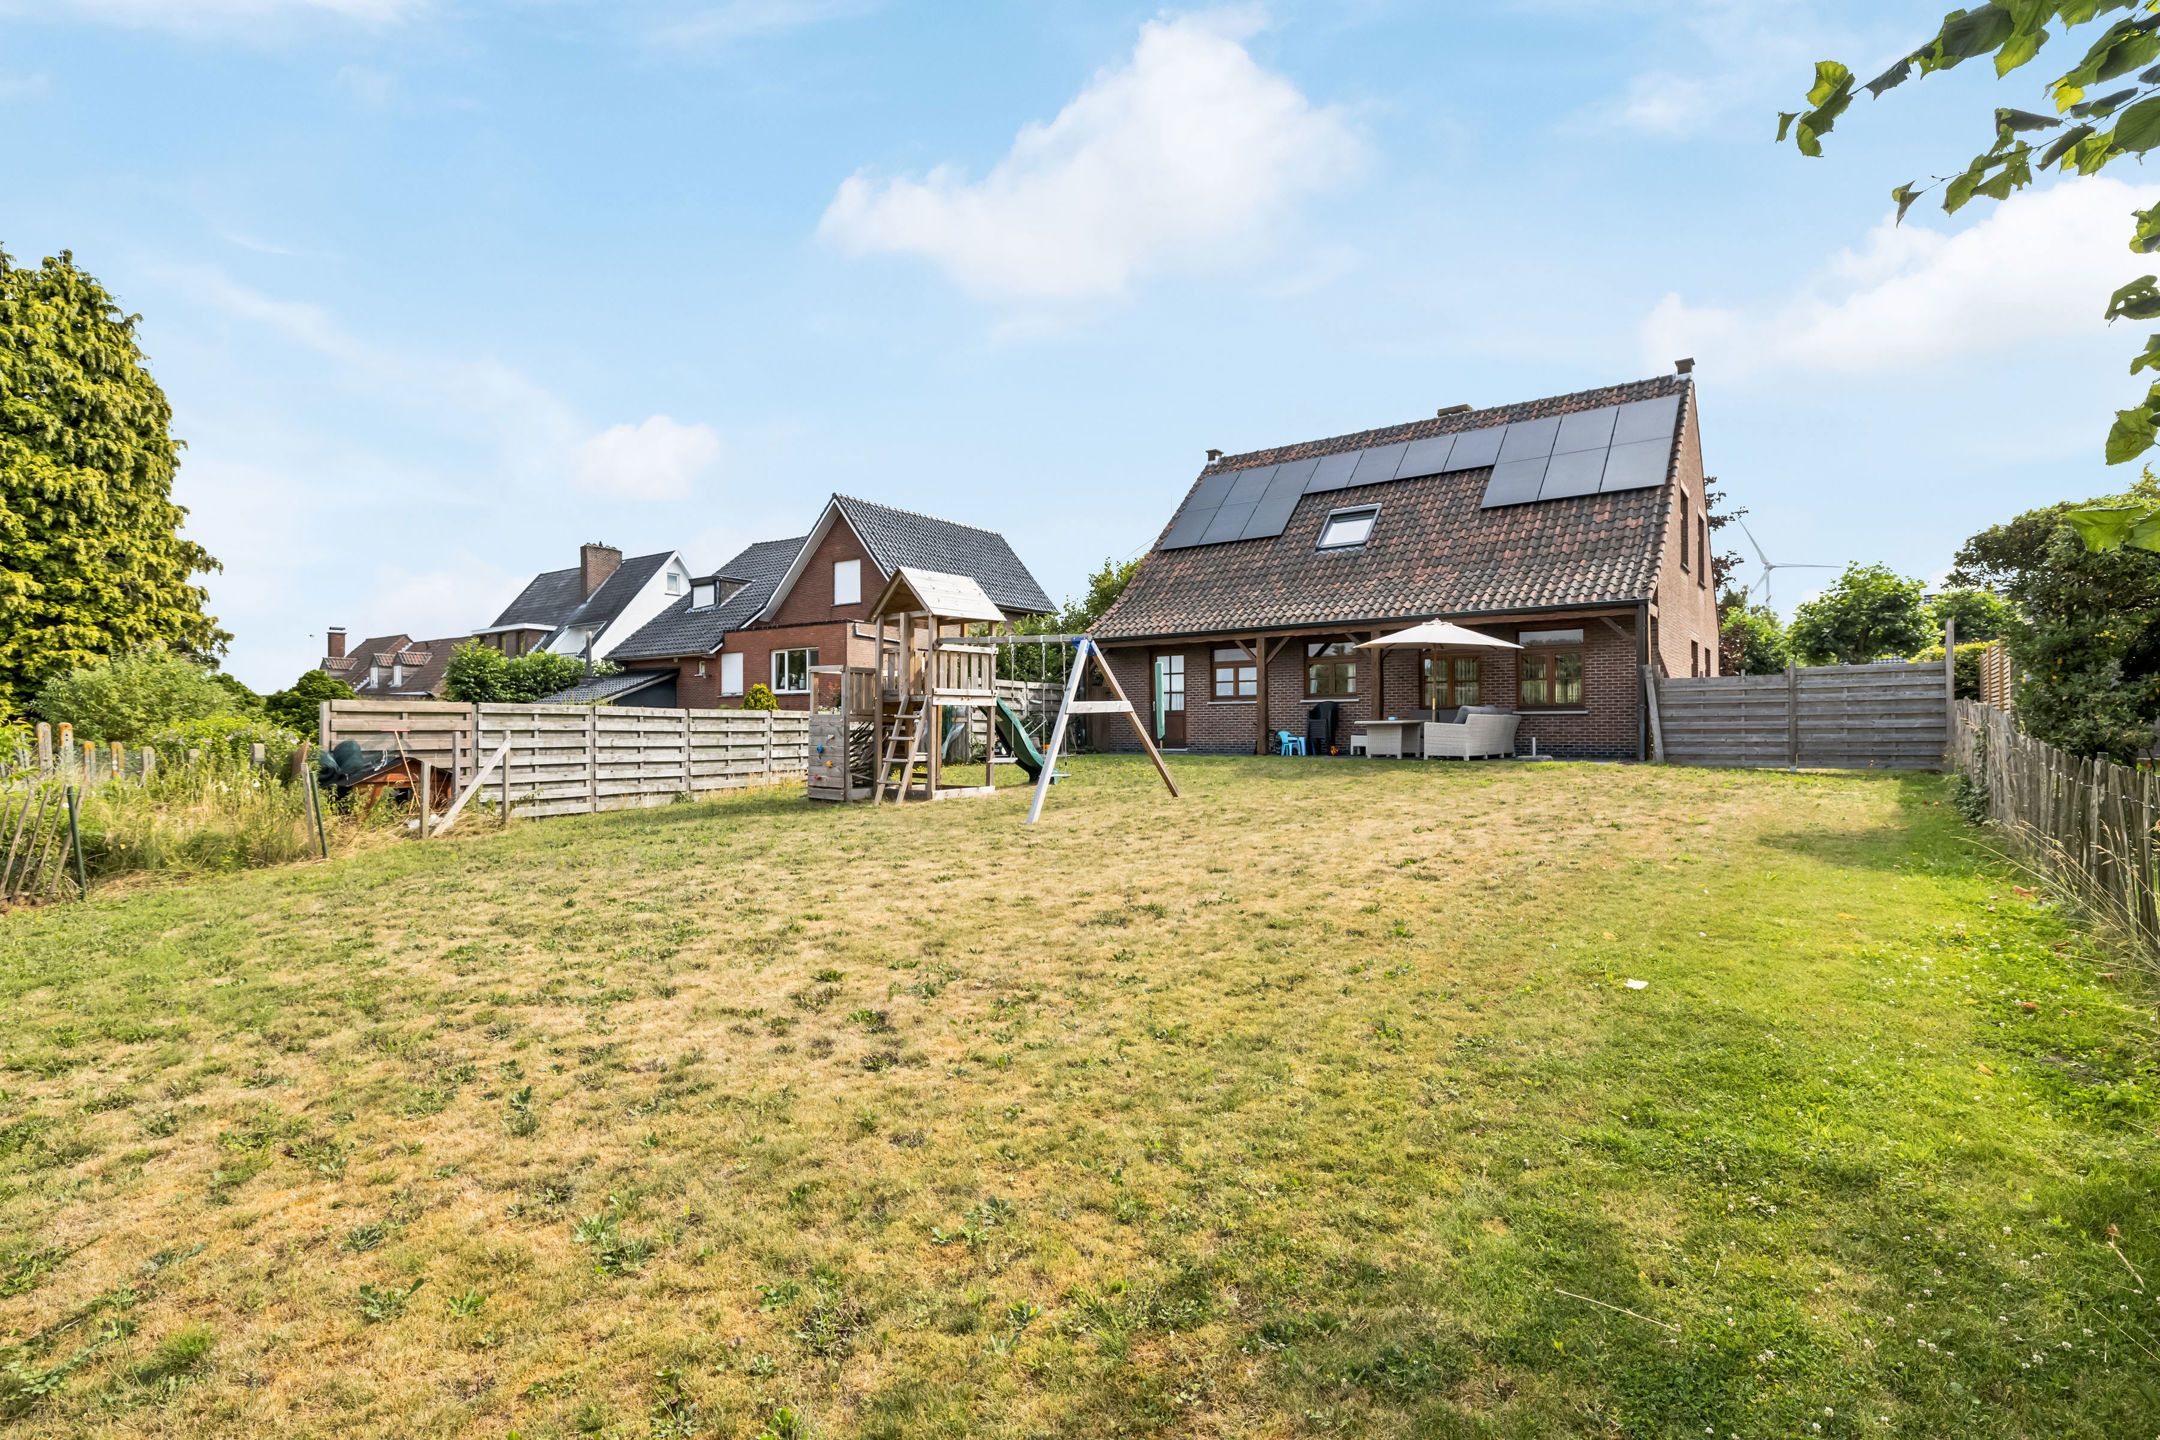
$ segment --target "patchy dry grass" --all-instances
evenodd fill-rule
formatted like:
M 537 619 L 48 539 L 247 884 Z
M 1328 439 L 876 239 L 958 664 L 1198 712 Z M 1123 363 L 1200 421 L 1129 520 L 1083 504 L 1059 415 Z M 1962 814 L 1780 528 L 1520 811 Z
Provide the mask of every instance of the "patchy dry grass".
M 1186 761 L 1187 799 L 1165 802 L 1141 765 L 1084 758 L 1036 831 L 1019 826 L 1023 798 L 840 812 L 773 795 L 540 824 L 6 918 L 0 940 L 0 1416 L 20 1436 L 520 1436 L 2151 1435 L 2160 1411 L 2154 1023 L 2083 938 L 1986 860 L 1928 778 L 1736 775 L 1626 768 Z

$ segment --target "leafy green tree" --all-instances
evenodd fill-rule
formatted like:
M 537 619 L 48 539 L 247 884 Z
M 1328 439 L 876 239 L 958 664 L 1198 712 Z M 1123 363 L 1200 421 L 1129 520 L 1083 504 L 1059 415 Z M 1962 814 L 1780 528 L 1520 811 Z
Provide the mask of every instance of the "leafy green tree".
M 48 680 L 37 694 L 34 707 L 39 717 L 55 724 L 70 723 L 79 739 L 136 745 L 179 723 L 235 713 L 231 694 L 199 661 L 158 651 L 97 661 Z
M 2075 35 L 2087 43 L 2083 54 L 2044 87 L 2054 114 L 2000 107 L 1993 111 L 1993 143 L 1955 174 L 1899 184 L 1891 193 L 1900 222 L 1919 197 L 1940 186 L 1942 210 L 1953 214 L 1977 196 L 1999 201 L 2033 182 L 2036 170 L 2088 176 L 2125 157 L 2141 158 L 2160 144 L 2160 21 L 2147 0 L 2003 0 L 1949 12 L 1934 35 L 1864 85 L 1839 61 L 1818 61 L 1805 110 L 1780 114 L 1777 135 L 1809 156 L 1821 156 L 1822 142 L 1862 88 L 1878 99 L 1917 73 L 1924 77 L 1986 55 L 2000 78 L 2032 61 L 2053 37 Z M 2100 513 L 2068 512 L 2067 519 L 2094 548 L 2160 549 L 2160 508 L 2137 506 Z M 2149 451 L 2160 437 L 2160 381 L 2140 401 L 2118 412 L 2104 447 L 2108 463 L 2124 463 Z M 2107 304 L 2105 319 L 2160 320 L 2160 276 L 2146 275 L 2116 291 Z M 2133 213 L 2129 249 L 2142 255 L 2160 250 L 2160 205 Z M 2131 375 L 2160 367 L 2160 334 L 2153 334 L 2130 366 Z
M 443 695 L 445 699 L 466 704 L 501 703 L 505 700 L 509 661 L 502 653 L 477 641 L 468 641 L 456 647 L 446 668 Z
M 208 593 L 190 577 L 220 568 L 202 547 L 179 534 L 187 511 L 170 500 L 180 444 L 169 434 L 170 405 L 145 366 L 134 332 L 138 318 L 124 314 L 107 291 L 65 252 L 34 269 L 16 267 L 0 250 L 0 714 L 16 709 L 50 680 L 104 659 L 158 648 L 207 660 L 231 639 L 204 610 Z
M 290 687 L 263 697 L 263 712 L 269 720 L 309 740 L 319 739 L 319 706 L 323 701 L 354 698 L 356 693 L 352 686 L 317 667 L 303 673 Z
M 2008 601 L 1989 591 L 1970 588 L 1954 588 L 1938 596 L 1928 607 L 1931 629 L 1937 635 L 1944 633 L 1946 623 L 1956 621 L 1956 636 L 1961 648 L 1967 643 L 1992 641 L 2003 637 L 2015 614 Z
M 212 670 L 209 677 L 228 693 L 230 713 L 238 715 L 256 715 L 262 713 L 263 698 L 236 677 L 222 670 Z
M 1737 596 L 1730 596 L 1730 602 L 1722 607 L 1720 662 L 1721 674 L 1771 675 L 1783 671 L 1792 659 L 1791 646 L 1784 627 L 1775 612 L 1767 605 L 1747 605 Z
M 1971 537 L 1956 555 L 1955 581 L 1992 590 L 2010 600 L 2014 613 L 2004 638 L 2012 663 L 2018 719 L 2027 733 L 2079 755 L 2103 755 L 2127 763 L 2152 743 L 2155 719 L 2160 719 L 2160 555 L 2137 548 L 2090 549 L 2075 524 L 2079 512 L 2097 507 L 2160 506 L 2160 486 L 2149 472 L 2126 493 L 2093 502 L 2059 504 L 2030 511 Z
M 1788 633 L 1794 655 L 1805 664 L 1865 663 L 1887 655 L 1904 655 L 1925 647 L 1933 635 L 1919 581 L 1898 576 L 1885 566 L 1851 564 L 1822 596 L 1798 606 Z

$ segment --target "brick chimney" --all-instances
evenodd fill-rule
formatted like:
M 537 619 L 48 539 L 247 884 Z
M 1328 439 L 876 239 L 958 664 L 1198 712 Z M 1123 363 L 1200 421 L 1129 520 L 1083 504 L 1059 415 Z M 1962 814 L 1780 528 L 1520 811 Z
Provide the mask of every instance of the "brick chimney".
M 622 553 L 618 548 L 596 543 L 590 543 L 580 546 L 580 564 L 584 597 L 589 598 L 622 564 Z
M 332 659 L 344 658 L 346 651 L 346 632 L 343 626 L 330 626 L 326 632 L 326 657 Z

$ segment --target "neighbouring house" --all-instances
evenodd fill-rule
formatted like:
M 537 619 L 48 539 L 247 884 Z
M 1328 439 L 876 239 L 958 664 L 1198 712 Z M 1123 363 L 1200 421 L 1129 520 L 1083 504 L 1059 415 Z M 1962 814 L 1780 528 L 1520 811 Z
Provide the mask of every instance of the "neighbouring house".
M 616 646 L 689 591 L 692 571 L 677 551 L 625 558 L 619 548 L 600 544 L 581 545 L 578 565 L 537 574 L 490 625 L 474 637 L 511 657 L 542 650 L 573 656 L 590 662 L 613 659 Z
M 1344 751 L 1356 722 L 1481 704 L 1519 713 L 1518 748 L 1569 758 L 1639 758 L 1649 753 L 1645 666 L 1668 675 L 1717 674 L 1718 630 L 1710 558 L 1696 386 L 1684 361 L 1678 374 L 1494 408 L 1459 407 L 1423 421 L 1226 457 L 1213 455 L 1095 635 L 1135 703 L 1145 702 L 1166 748 L 1266 754 L 1278 732 L 1306 735 L 1320 705 L 1333 704 L 1334 742 Z M 1363 641 L 1431 619 L 1450 621 L 1522 648 L 1419 652 L 1358 648 Z
M 634 671 L 667 671 L 676 677 L 676 704 L 696 708 L 736 706 L 754 683 L 767 684 L 785 709 L 807 709 L 815 665 L 874 665 L 875 634 L 865 624 L 881 590 L 900 567 L 964 575 L 974 580 L 1008 618 L 1050 613 L 1055 607 L 1004 537 L 992 531 L 834 494 L 807 535 L 752 544 L 711 575 L 694 578 L 687 593 L 616 646 L 611 658 Z
M 348 652 L 344 627 L 330 627 L 326 633 L 326 652 L 319 665 L 327 674 L 352 686 L 361 698 L 440 699 L 450 659 L 455 649 L 471 637 L 459 636 L 417 641 L 404 634 L 370 637 Z

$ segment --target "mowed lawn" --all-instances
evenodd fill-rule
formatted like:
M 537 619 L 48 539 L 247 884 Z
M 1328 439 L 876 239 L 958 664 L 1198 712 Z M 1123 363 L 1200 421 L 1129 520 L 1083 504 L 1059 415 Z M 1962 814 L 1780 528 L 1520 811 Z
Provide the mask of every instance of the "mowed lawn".
M 1738 774 L 1639 767 L 1182 760 L 1178 802 L 1136 761 L 1081 757 L 1033 831 L 1020 794 L 907 808 L 818 808 L 784 793 L 512 827 L 0 918 L 0 1411 L 14 1436 L 2151 1436 L 2160 1431 L 2160 1049 L 2150 991 L 1988 854 L 1935 777 Z

